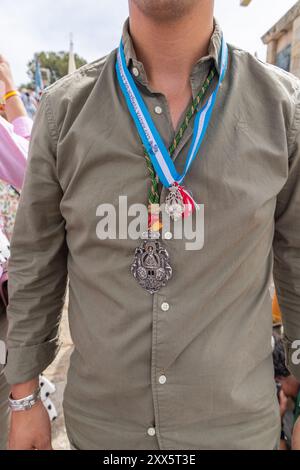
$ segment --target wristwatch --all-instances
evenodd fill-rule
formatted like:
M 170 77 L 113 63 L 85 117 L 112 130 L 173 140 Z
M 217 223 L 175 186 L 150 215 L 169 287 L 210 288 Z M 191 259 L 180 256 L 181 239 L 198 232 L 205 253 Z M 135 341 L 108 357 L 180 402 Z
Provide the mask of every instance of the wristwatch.
M 12 399 L 12 394 L 10 394 L 8 402 L 11 411 L 16 412 L 23 411 L 27 411 L 31 410 L 33 406 L 37 404 L 41 399 L 41 391 L 39 387 L 33 394 L 27 397 L 17 400 Z

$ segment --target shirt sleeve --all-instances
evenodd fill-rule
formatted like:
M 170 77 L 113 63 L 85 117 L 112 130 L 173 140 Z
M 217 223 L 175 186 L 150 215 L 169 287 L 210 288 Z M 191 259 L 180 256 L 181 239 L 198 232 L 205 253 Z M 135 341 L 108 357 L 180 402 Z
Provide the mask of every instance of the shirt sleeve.
M 24 176 L 28 152 L 29 146 L 28 138 L 25 138 L 14 131 L 14 126 L 0 117 L 0 179 L 13 186 L 18 189 L 22 188 Z M 26 135 L 29 129 L 27 124 L 27 128 Z M 23 125 L 23 129 L 25 132 L 24 125 Z
M 8 354 L 5 375 L 10 384 L 23 383 L 36 377 L 45 370 L 53 360 L 59 348 L 58 329 L 65 296 L 67 277 L 67 252 L 65 234 L 65 222 L 60 211 L 60 204 L 62 197 L 62 190 L 58 180 L 56 168 L 56 153 L 58 134 L 49 101 L 49 97 L 46 92 L 43 97 L 34 124 L 28 165 L 15 226 L 11 249 L 11 257 L 9 265 L 9 297 L 10 301 L 8 309 L 9 328 L 7 343 Z
M 285 334 L 284 341 L 286 352 L 286 364 L 291 373 L 300 381 L 300 363 L 299 359 L 300 339 L 300 92 L 297 92 L 295 117 L 288 138 L 289 153 L 288 172 L 288 177 L 285 185 L 278 196 L 275 217 L 274 254 L 274 280 L 279 303 L 281 311 Z
M 29 140 L 31 135 L 33 123 L 32 119 L 31 119 L 27 116 L 22 116 L 20 117 L 15 119 L 12 123 L 14 130 L 15 133 L 24 138 L 28 140 Z

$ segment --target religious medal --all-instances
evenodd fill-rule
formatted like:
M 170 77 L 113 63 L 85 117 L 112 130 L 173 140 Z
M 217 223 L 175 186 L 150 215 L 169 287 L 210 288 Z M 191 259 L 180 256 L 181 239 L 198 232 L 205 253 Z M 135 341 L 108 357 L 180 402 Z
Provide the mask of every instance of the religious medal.
M 136 249 L 134 261 L 131 267 L 131 271 L 134 277 L 138 282 L 141 287 L 151 294 L 157 293 L 160 289 L 166 285 L 168 281 L 172 276 L 172 269 L 169 263 L 169 255 L 167 251 L 158 240 L 144 240 L 140 247 Z
M 166 285 L 168 281 L 172 276 L 172 269 L 170 265 L 168 253 L 159 240 L 161 227 L 160 220 L 160 208 L 159 204 L 149 204 L 148 211 L 148 231 L 143 236 L 144 240 L 140 246 L 136 249 L 133 263 L 131 267 L 131 271 L 134 277 L 140 285 L 142 287 L 151 294 L 157 293 L 160 289 Z
M 183 215 L 185 211 L 185 207 L 182 194 L 180 192 L 178 186 L 174 185 L 172 185 L 169 189 L 169 193 L 166 199 L 165 205 L 165 209 L 168 215 L 175 221 L 177 221 L 182 218 Z

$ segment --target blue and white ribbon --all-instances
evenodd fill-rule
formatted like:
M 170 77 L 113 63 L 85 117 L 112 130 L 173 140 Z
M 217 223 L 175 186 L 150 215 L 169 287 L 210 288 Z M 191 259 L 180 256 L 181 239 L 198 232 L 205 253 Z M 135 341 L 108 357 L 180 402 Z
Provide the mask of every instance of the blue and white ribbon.
M 220 87 L 225 77 L 228 66 L 228 47 L 223 37 L 220 57 L 220 69 L 219 80 L 216 88 L 205 105 L 198 112 L 195 119 L 192 143 L 188 152 L 183 173 L 180 175 L 177 171 L 173 161 L 157 129 L 132 76 L 127 67 L 122 40 L 119 48 L 116 66 L 117 77 L 128 107 L 144 146 L 150 157 L 154 168 L 162 184 L 167 188 L 171 187 L 176 183 L 181 185 L 199 151 L 211 119 Z

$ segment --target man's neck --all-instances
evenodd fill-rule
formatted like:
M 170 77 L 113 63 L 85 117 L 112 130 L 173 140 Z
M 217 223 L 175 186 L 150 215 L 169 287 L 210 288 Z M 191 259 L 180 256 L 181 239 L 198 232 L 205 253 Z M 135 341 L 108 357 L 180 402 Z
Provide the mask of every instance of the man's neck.
M 213 6 L 211 1 L 204 1 L 195 5 L 195 8 L 185 16 L 169 22 L 159 22 L 144 15 L 132 1 L 131 5 L 130 18 L 130 32 L 138 59 L 143 63 L 150 83 L 155 86 L 163 79 L 172 79 L 173 75 L 178 80 L 184 80 L 189 79 L 193 66 L 199 59 L 207 54 L 210 40 L 213 32 Z

